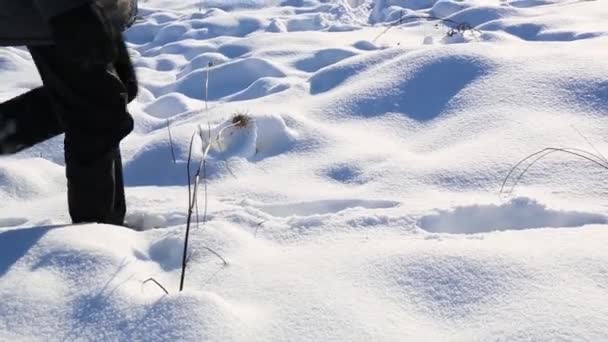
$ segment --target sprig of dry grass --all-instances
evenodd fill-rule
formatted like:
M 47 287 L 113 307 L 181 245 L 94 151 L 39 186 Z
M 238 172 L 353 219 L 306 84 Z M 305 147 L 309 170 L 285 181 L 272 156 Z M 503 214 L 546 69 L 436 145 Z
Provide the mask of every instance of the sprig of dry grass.
M 214 144 L 220 144 L 222 136 L 227 129 L 235 127 L 244 127 L 250 123 L 250 117 L 243 115 L 232 118 L 231 124 L 224 126 L 213 135 L 211 127 L 209 123 L 206 131 L 200 127 L 197 133 L 193 134 L 190 142 L 187 165 L 188 181 L 188 194 L 189 198 L 185 237 L 184 242 L 182 260 L 182 269 L 180 283 L 180 292 L 184 289 L 188 259 L 188 250 L 189 240 L 193 218 L 196 210 L 196 216 L 195 216 L 197 228 L 199 224 L 198 203 L 198 193 L 200 184 L 204 184 L 204 197 L 203 224 L 207 223 L 208 211 L 208 188 L 207 165 L 209 154 Z M 202 155 L 194 176 L 192 176 L 192 163 L 194 140 L 198 136 L 202 144 Z M 224 267 L 229 264 L 220 254 L 208 247 L 203 247 L 223 261 Z
M 460 22 L 447 18 L 436 17 L 431 15 L 413 14 L 404 14 L 407 12 L 401 11 L 401 14 L 399 18 L 388 24 L 386 29 L 375 37 L 371 42 L 376 42 L 381 37 L 387 33 L 393 28 L 404 24 L 411 20 L 421 19 L 429 21 L 435 21 L 439 22 L 448 28 L 445 36 L 452 37 L 458 34 L 462 35 L 467 32 L 470 32 L 477 41 L 478 39 L 475 33 L 483 33 L 480 30 L 465 22 Z M 435 24 L 436 28 L 439 28 L 439 24 Z
M 608 161 L 599 152 L 593 153 L 582 149 L 574 148 L 564 148 L 548 147 L 527 156 L 521 160 L 512 167 L 503 181 L 499 193 L 500 197 L 504 195 L 508 196 L 512 194 L 515 188 L 523 177 L 531 167 L 546 157 L 555 153 L 564 153 L 590 162 L 604 169 L 608 170 Z M 509 188 L 509 192 L 505 192 L 509 180 L 514 178 L 514 182 Z

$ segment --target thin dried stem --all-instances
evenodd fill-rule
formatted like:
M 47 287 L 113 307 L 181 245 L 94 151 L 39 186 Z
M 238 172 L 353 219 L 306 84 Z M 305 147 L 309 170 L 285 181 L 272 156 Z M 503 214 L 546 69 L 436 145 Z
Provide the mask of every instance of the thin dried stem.
M 142 283 L 142 287 L 149 282 L 153 282 L 154 283 L 165 292 L 166 295 L 169 295 L 169 293 L 165 287 L 156 280 L 153 278 L 149 278 Z
M 191 171 L 190 167 L 191 167 L 192 156 L 193 146 L 195 135 L 194 133 L 191 138 L 189 146 L 189 150 L 187 162 L 187 172 L 188 192 L 188 208 L 192 207 L 191 206 L 191 200 L 192 196 L 191 189 Z
M 204 187 L 204 200 L 203 225 L 208 221 L 208 188 L 207 159 L 214 142 L 220 144 L 221 138 L 226 129 L 237 126 L 241 123 L 241 119 L 235 122 L 220 129 L 214 138 L 212 138 L 212 131 L 210 123 L 208 123 L 207 136 L 205 139 L 201 126 L 198 132 L 193 134 L 190 143 L 187 165 L 188 181 L 188 194 L 189 198 L 188 207 L 188 213 L 186 225 L 186 234 L 184 242 L 184 246 L 182 260 L 182 270 L 180 284 L 180 293 L 184 289 L 185 277 L 188 260 L 188 245 L 193 213 L 196 211 L 196 227 L 199 228 L 198 188 L 202 180 Z M 191 169 L 194 139 L 197 134 L 203 143 L 203 153 L 194 177 L 194 181 L 191 180 Z M 203 247 L 221 259 L 224 263 L 224 266 L 228 264 L 223 257 L 208 247 Z
M 570 126 L 578 133 L 579 137 L 580 136 L 587 142 L 597 155 L 601 157 L 602 161 L 604 161 L 607 165 L 608 163 L 608 161 L 604 155 L 600 152 L 598 150 L 590 140 L 584 135 L 573 125 Z
M 263 220 L 265 221 L 262 221 L 256 225 L 256 228 L 254 232 L 254 237 L 257 237 L 257 235 L 259 228 L 263 226 L 267 221 L 268 220 Z
M 171 153 L 173 164 L 177 164 L 176 159 L 174 148 L 173 139 L 170 125 L 170 121 L 171 120 L 167 119 L 167 126 L 169 139 L 170 145 Z
M 188 211 L 184 244 L 182 260 L 182 270 L 181 274 L 179 292 L 183 291 L 185 279 L 187 264 L 187 256 L 189 237 L 192 216 L 193 212 L 193 208 L 195 204 L 196 198 L 196 184 L 194 189 L 192 189 L 191 177 L 191 173 L 190 169 L 192 160 L 192 155 L 193 145 L 195 134 L 193 134 L 190 143 L 187 165 L 188 181 L 188 193 L 189 197 L 188 202 Z
M 541 150 L 529 155 L 523 159 L 519 161 L 516 165 L 512 167 L 502 183 L 499 194 L 503 194 L 506 184 L 508 181 L 518 168 L 528 161 L 532 160 L 519 174 L 515 180 L 514 184 L 510 187 L 509 196 L 513 191 L 513 190 L 530 168 L 539 161 L 547 156 L 557 152 L 561 152 L 584 159 L 593 163 L 604 169 L 608 170 L 608 163 L 605 162 L 602 157 L 590 152 L 576 148 L 558 148 L 550 147 Z
M 417 19 L 425 19 L 429 21 L 441 21 L 444 25 L 447 23 L 452 25 L 446 34 L 451 37 L 457 33 L 463 33 L 467 31 L 480 33 L 483 33 L 478 29 L 473 28 L 470 24 L 463 22 L 458 22 L 451 19 L 445 18 L 436 17 L 431 15 L 418 15 L 412 14 L 408 15 L 404 15 L 403 10 L 400 17 L 396 20 L 388 24 L 387 28 L 373 39 L 372 42 L 376 42 L 379 38 L 387 33 L 394 27 L 399 26 L 403 24 L 407 21 Z M 475 35 L 473 36 L 477 39 Z
M 206 250 L 210 252 L 220 259 L 222 261 L 224 266 L 228 266 L 228 263 L 221 255 L 210 248 L 208 247 L 202 247 Z
M 213 65 L 213 63 L 211 62 L 209 62 L 206 69 L 206 73 L 205 90 L 205 110 L 207 113 L 208 115 L 208 97 L 209 85 L 210 73 L 210 69 Z

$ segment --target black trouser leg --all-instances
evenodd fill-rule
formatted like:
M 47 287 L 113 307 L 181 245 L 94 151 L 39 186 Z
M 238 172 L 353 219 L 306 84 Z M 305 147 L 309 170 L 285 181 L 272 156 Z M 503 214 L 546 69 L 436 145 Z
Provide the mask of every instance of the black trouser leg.
M 122 165 L 122 159 L 121 154 L 118 148 L 114 159 L 115 183 L 115 199 L 114 206 L 111 219 L 112 224 L 123 225 L 126 212 L 126 205 L 124 189 L 124 185 Z
M 45 86 L 31 90 L 10 100 L 0 104 L 0 155 L 15 153 L 63 133 L 64 129 L 59 117 L 55 112 L 52 99 Z M 127 91 L 129 103 L 136 97 L 138 88 L 136 75 L 125 43 L 121 39 L 118 43 L 118 59 L 114 65 L 117 75 Z M 30 48 L 30 50 L 45 50 L 40 48 Z
M 73 63 L 66 64 L 60 53 L 52 46 L 29 47 L 42 79 L 55 115 L 59 118 L 65 131 L 65 149 L 66 173 L 68 184 L 68 201 L 71 218 L 75 222 L 97 222 L 121 225 L 124 221 L 125 209 L 124 187 L 122 183 L 122 168 L 119 147 L 119 143 L 133 128 L 133 121 L 126 108 L 128 98 L 127 91 L 113 66 L 80 66 Z
M 0 154 L 12 154 L 63 133 L 63 128 L 59 119 L 51 109 L 52 105 L 48 92 L 43 86 L 32 90 L 10 100 L 0 104 Z

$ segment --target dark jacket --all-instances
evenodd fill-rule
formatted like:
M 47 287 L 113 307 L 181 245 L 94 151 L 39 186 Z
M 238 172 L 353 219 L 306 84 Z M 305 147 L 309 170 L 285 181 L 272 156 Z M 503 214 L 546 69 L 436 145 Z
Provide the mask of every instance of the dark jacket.
M 92 0 L 0 0 L 0 46 L 43 45 L 53 44 L 47 20 L 56 15 L 84 4 L 92 2 Z M 137 0 L 95 0 L 105 11 L 108 17 L 117 28 L 122 31 L 134 21 L 137 9 Z

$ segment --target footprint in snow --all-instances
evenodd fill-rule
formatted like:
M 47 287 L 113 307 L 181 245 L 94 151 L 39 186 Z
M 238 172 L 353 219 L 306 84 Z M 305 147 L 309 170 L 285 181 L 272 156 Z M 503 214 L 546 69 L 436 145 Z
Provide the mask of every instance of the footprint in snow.
M 370 200 L 354 200 L 325 200 L 285 204 L 263 205 L 255 206 L 260 210 L 270 215 L 278 217 L 307 216 L 338 213 L 346 210 L 355 208 L 374 209 L 383 209 L 396 207 L 399 203 L 392 201 Z
M 552 210 L 532 199 L 523 197 L 514 199 L 509 202 L 499 206 L 495 205 L 478 205 L 458 207 L 451 211 L 440 211 L 436 214 L 424 216 L 419 221 L 419 226 L 426 231 L 436 233 L 471 234 L 496 231 L 542 228 L 579 227 L 590 224 L 608 224 L 608 219 L 605 215 L 573 211 Z

